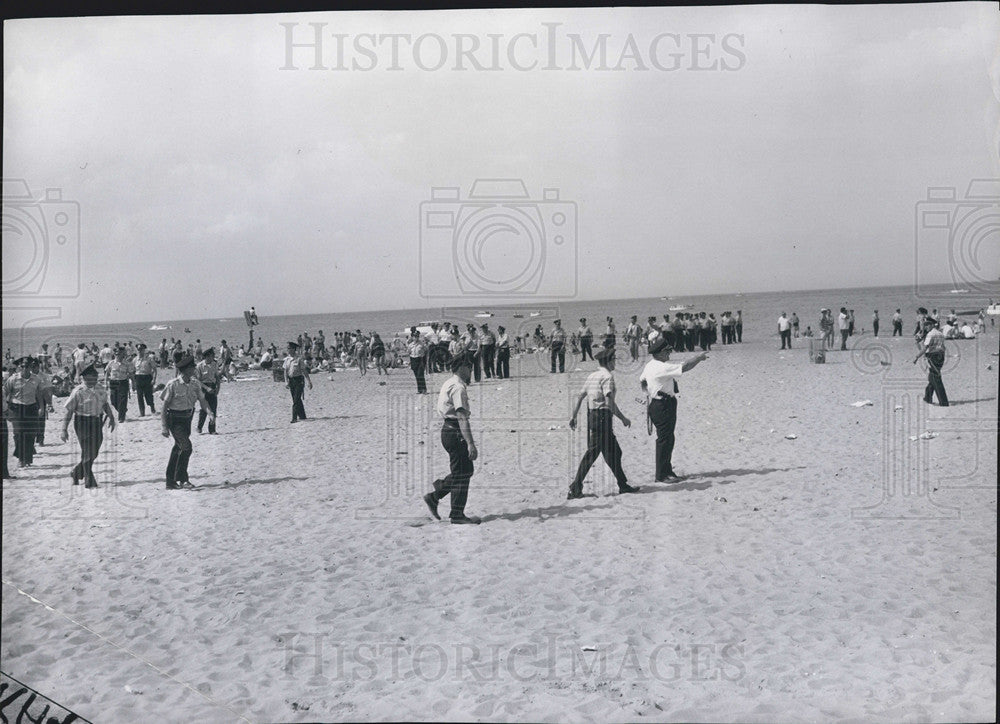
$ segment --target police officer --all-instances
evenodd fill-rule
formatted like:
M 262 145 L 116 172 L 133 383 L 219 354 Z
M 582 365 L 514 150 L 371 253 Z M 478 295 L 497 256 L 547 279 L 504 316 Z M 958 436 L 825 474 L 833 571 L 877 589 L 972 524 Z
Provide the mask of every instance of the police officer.
M 38 410 L 41 394 L 37 377 L 32 374 L 31 370 L 34 358 L 27 356 L 13 361 L 19 370 L 4 382 L 4 395 L 10 409 L 14 440 L 14 455 L 19 461 L 22 467 L 29 467 L 33 464 L 38 418 Z
M 451 495 L 450 523 L 455 524 L 480 524 L 481 518 L 466 516 L 465 512 L 470 480 L 474 470 L 473 462 L 478 455 L 469 424 L 470 408 L 467 389 L 472 377 L 472 364 L 466 353 L 453 358 L 449 367 L 454 374 L 444 383 L 439 394 L 437 409 L 444 419 L 441 434 L 442 445 L 449 454 L 450 474 L 442 479 L 434 480 L 432 491 L 424 495 L 423 499 L 434 518 L 441 520 L 437 509 L 439 501 L 447 495 Z
M 686 372 L 708 357 L 704 352 L 682 363 L 670 363 L 671 348 L 666 339 L 662 338 L 650 346 L 649 351 L 653 358 L 646 364 L 640 377 L 640 385 L 650 398 L 647 408 L 647 413 L 657 431 L 655 466 L 655 482 L 667 482 L 678 479 L 672 468 L 672 455 L 675 439 L 674 434 L 676 423 L 678 386 L 677 381 L 682 373 Z
M 586 318 L 580 318 L 580 326 L 577 332 L 581 350 L 581 362 L 587 360 L 588 354 L 592 361 L 594 358 L 592 350 L 593 333 L 587 322 Z
M 418 394 L 426 394 L 427 390 L 426 386 L 425 371 L 426 361 L 428 346 L 426 342 L 421 336 L 416 326 L 412 326 L 410 336 L 407 342 L 410 366 L 416 381 Z
M 81 372 L 82 383 L 73 390 L 67 400 L 65 415 L 62 426 L 61 438 L 64 443 L 69 439 L 68 426 L 72 419 L 81 450 L 81 461 L 71 470 L 72 485 L 78 485 L 83 479 L 87 488 L 97 488 L 97 483 L 93 473 L 93 463 L 97 458 L 103 442 L 103 420 L 106 415 L 111 431 L 115 429 L 115 413 L 108 400 L 107 392 L 102 388 L 97 386 L 98 372 L 91 364 Z
M 949 406 L 947 394 L 943 384 L 941 373 L 946 357 L 945 335 L 940 331 L 938 320 L 928 317 L 924 326 L 926 333 L 922 343 L 922 349 L 914 360 L 914 364 L 922 357 L 926 357 L 928 364 L 928 383 L 925 389 L 924 398 L 925 403 L 931 404 L 936 393 L 939 406 Z
M 481 331 L 480 340 L 483 370 L 487 379 L 491 379 L 495 374 L 496 338 L 492 331 L 489 330 L 488 324 L 481 324 Z
M 130 389 L 130 382 L 134 380 L 134 366 L 131 361 L 126 359 L 126 351 L 124 347 L 116 347 L 114 354 L 114 358 L 106 365 L 104 375 L 109 390 L 112 407 L 118 412 L 118 422 L 125 422 Z
M 631 315 L 630 324 L 626 327 L 625 336 L 632 361 L 637 361 L 639 350 L 639 343 L 642 337 L 642 331 L 637 322 L 637 315 Z
M 498 326 L 496 371 L 498 379 L 509 379 L 510 341 L 504 326 Z
M 138 356 L 135 368 L 134 380 L 140 416 L 145 416 L 145 408 L 148 403 L 151 414 L 156 414 L 153 395 L 153 388 L 157 375 L 157 361 L 153 353 L 148 351 L 145 343 L 138 343 Z
M 598 456 L 602 455 L 615 476 L 620 493 L 635 493 L 640 489 L 629 485 L 621 464 L 622 451 L 613 431 L 613 417 L 618 417 L 627 428 L 632 423 L 620 410 L 615 401 L 615 384 L 613 375 L 615 351 L 611 347 L 604 347 L 594 356 L 600 367 L 588 376 L 578 397 L 569 422 L 570 428 L 576 430 L 578 412 L 584 399 L 588 400 L 588 446 L 580 462 L 576 475 L 569 488 L 568 500 L 583 498 L 582 487 L 584 479 Z
M 208 434 L 216 435 L 216 422 L 218 403 L 218 396 L 222 381 L 222 375 L 215 360 L 215 352 L 213 346 L 203 351 L 202 360 L 197 364 L 194 376 L 202 385 L 205 398 L 213 417 L 208 426 Z M 198 433 L 202 434 L 207 415 L 203 408 L 199 413 L 197 427 Z
M 44 351 L 40 357 L 35 359 L 32 366 L 32 373 L 37 376 L 39 388 L 39 400 L 38 411 L 39 417 L 36 430 L 36 447 L 44 445 L 45 428 L 48 414 L 55 412 L 52 405 L 53 381 L 52 375 L 49 371 L 49 355 Z
M 206 411 L 207 405 L 201 383 L 193 377 L 195 362 L 191 355 L 183 354 L 176 364 L 178 376 L 167 383 L 161 393 L 162 406 L 161 410 L 162 432 L 163 437 L 173 437 L 174 441 L 166 471 L 166 489 L 176 489 L 185 486 L 191 486 L 188 474 L 188 464 L 193 448 L 190 437 L 195 402 L 199 404 L 202 411 Z M 214 415 L 209 411 L 210 420 L 214 423 Z
M 292 401 L 292 418 L 291 423 L 295 423 L 301 419 L 307 419 L 304 407 L 303 398 L 306 382 L 311 390 L 313 386 L 309 373 L 309 368 L 300 352 L 301 347 L 297 342 L 288 341 L 288 354 L 283 363 L 283 368 L 286 381 L 286 387 L 290 390 Z
M 556 366 L 558 360 L 558 372 L 562 373 L 565 372 L 565 354 L 566 332 L 561 325 L 561 320 L 557 319 L 554 322 L 554 326 L 549 336 L 550 346 L 550 353 L 551 373 L 556 373 Z

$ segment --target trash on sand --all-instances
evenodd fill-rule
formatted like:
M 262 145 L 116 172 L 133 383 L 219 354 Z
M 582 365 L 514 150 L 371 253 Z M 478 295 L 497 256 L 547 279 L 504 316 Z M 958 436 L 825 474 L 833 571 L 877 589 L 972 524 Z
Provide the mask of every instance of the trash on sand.
M 580 649 L 585 652 L 595 652 L 597 651 L 597 647 L 595 646 L 584 646 Z
M 900 411 L 904 409 L 905 408 L 901 405 L 898 405 L 894 407 L 894 411 Z
M 920 439 L 927 440 L 933 439 L 939 436 L 936 432 L 927 431 L 919 435 Z
M 870 400 L 865 399 L 851 404 L 852 406 L 857 407 L 869 406 L 873 406 L 874 403 Z
M 129 685 L 125 685 L 123 688 L 125 692 L 135 695 L 139 695 L 143 693 L 141 690 L 134 688 Z
M 788 439 L 792 440 L 797 439 L 797 435 L 793 433 L 785 434 L 785 438 Z

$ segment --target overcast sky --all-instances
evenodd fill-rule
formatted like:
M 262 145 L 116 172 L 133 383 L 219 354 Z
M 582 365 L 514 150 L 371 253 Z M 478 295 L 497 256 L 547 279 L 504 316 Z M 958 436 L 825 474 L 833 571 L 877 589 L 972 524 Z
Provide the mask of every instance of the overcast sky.
M 26 181 L 32 199 L 9 199 L 17 185 L 4 186 L 4 327 L 15 305 L 61 306 L 61 325 L 232 316 L 251 305 L 267 315 L 439 306 L 455 294 L 482 306 L 536 295 L 583 299 L 905 284 L 913 282 L 915 265 L 928 280 L 950 283 L 946 232 L 914 223 L 928 187 L 955 187 L 960 201 L 971 179 L 1000 176 L 1000 20 L 994 2 L 944 5 L 427 12 L 17 20 L 4 23 L 4 178 Z M 974 231 L 979 276 L 995 280 L 1000 272 L 996 226 L 991 236 Z M 483 185 L 470 206 L 471 184 L 478 179 L 522 179 L 529 198 L 497 197 L 507 185 Z

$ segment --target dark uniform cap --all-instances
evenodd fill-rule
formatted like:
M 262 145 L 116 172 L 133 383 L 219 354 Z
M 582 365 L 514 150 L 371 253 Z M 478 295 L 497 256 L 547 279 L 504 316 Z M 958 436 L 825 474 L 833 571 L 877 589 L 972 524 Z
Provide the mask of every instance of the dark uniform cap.
M 84 368 L 80 373 L 81 377 L 91 376 L 96 378 L 98 375 L 96 368 L 91 364 Z
M 463 353 L 455 356 L 449 363 L 449 369 L 453 372 L 457 372 L 459 368 L 464 366 L 473 367 L 472 362 L 468 354 Z
M 37 360 L 33 357 L 29 355 L 27 356 L 23 356 L 14 360 L 14 364 L 18 366 L 23 365 L 30 365 Z
M 176 366 L 179 371 L 196 366 L 195 365 L 195 362 L 193 357 L 189 354 L 185 354 L 176 362 Z
M 148 346 L 144 343 L 140 342 L 137 346 L 138 349 L 146 349 L 147 347 Z
M 598 362 L 605 362 L 610 359 L 614 357 L 615 351 L 611 348 L 603 348 L 594 354 L 594 359 Z
M 290 348 L 296 349 L 300 348 L 298 343 L 293 341 L 289 341 L 286 345 Z
M 648 352 L 651 354 L 655 354 L 666 348 L 669 349 L 671 346 L 666 336 L 659 336 L 653 343 L 649 345 Z
M 204 350 L 203 351 L 203 357 L 211 355 L 211 356 L 215 356 L 215 352 L 214 347 L 210 347 Z

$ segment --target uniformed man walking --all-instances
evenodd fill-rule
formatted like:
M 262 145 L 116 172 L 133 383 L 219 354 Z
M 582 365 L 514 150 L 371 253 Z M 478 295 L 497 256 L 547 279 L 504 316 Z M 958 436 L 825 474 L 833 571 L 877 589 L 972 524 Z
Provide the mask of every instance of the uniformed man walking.
M 498 326 L 496 371 L 498 379 L 508 379 L 510 376 L 509 370 L 510 350 L 510 341 L 504 326 Z
M 595 359 L 592 351 L 593 333 L 587 322 L 586 318 L 580 318 L 580 326 L 577 332 L 580 344 L 581 358 L 581 362 L 588 360 L 588 355 L 591 360 Z
M 19 460 L 21 467 L 30 467 L 33 463 L 40 397 L 38 378 L 32 374 L 31 369 L 34 358 L 27 356 L 13 361 L 18 370 L 4 382 L 4 394 L 10 410 L 14 441 L 14 456 Z
M 125 422 L 130 390 L 130 384 L 134 379 L 134 366 L 130 360 L 126 359 L 126 351 L 124 347 L 117 347 L 114 353 L 114 358 L 106 365 L 104 373 L 110 396 L 111 405 L 118 412 L 118 422 Z
M 496 338 L 492 331 L 489 330 L 488 324 L 481 324 L 481 331 L 480 340 L 483 370 L 486 378 L 490 379 L 494 376 L 495 370 L 496 342 Z
M 565 372 L 565 345 L 567 336 L 566 332 L 561 325 L 561 320 L 557 319 L 554 322 L 554 326 L 549 336 L 550 348 L 550 353 L 551 373 L 556 373 L 557 360 L 558 362 L 558 372 L 561 373 Z
M 450 368 L 454 374 L 444 383 L 439 394 L 437 409 L 444 419 L 441 434 L 442 445 L 449 454 L 450 474 L 442 479 L 434 480 L 432 491 L 424 495 L 423 499 L 434 518 L 440 520 L 437 503 L 446 496 L 451 495 L 450 523 L 455 524 L 478 524 L 482 520 L 477 517 L 466 516 L 465 512 L 470 480 L 474 470 L 473 462 L 478 455 L 469 424 L 470 410 L 467 387 L 471 380 L 472 366 L 468 356 L 463 354 L 451 359 Z
M 288 341 L 288 356 L 284 359 L 283 368 L 287 387 L 290 391 L 292 400 L 292 418 L 291 423 L 295 423 L 301 419 L 307 419 L 303 399 L 305 386 L 308 382 L 310 391 L 313 387 L 309 372 L 309 368 L 300 352 L 300 346 L 297 342 Z
M 145 417 L 145 410 L 147 403 L 151 414 L 156 414 L 153 393 L 153 389 L 157 376 L 157 361 L 153 352 L 147 350 L 145 343 L 139 343 L 138 348 L 138 357 L 135 366 L 135 388 L 140 415 Z
M 679 478 L 672 469 L 672 453 L 674 446 L 677 409 L 678 378 L 708 357 L 704 352 L 682 363 L 670 363 L 671 347 L 665 338 L 661 338 L 649 347 L 649 351 L 653 358 L 646 364 L 640 377 L 640 385 L 649 397 L 647 412 L 657 432 L 655 463 L 655 482 L 668 482 Z
M 33 374 L 37 376 L 39 389 L 38 419 L 36 433 L 36 447 L 45 446 L 45 430 L 48 413 L 53 413 L 54 409 L 52 405 L 53 389 L 52 375 L 49 371 L 49 353 L 42 353 L 41 357 L 35 359 L 32 370 Z
M 928 381 L 923 398 L 926 403 L 931 404 L 935 393 L 940 407 L 949 406 L 947 394 L 943 384 L 941 373 L 946 357 L 945 335 L 940 331 L 937 319 L 928 318 L 924 326 L 926 334 L 922 342 L 922 349 L 914 360 L 914 364 L 922 357 L 926 357 L 928 364 Z
M 427 393 L 425 374 L 426 359 L 428 350 L 428 346 L 415 326 L 413 326 L 407 344 L 410 366 L 416 381 L 418 394 L 423 394 Z
M 93 463 L 97 458 L 103 442 L 103 420 L 106 415 L 110 431 L 115 429 L 115 412 L 109 402 L 107 392 L 97 385 L 98 372 L 91 364 L 81 372 L 82 383 L 73 390 L 67 400 L 61 435 L 62 442 L 66 442 L 69 436 L 68 429 L 71 419 L 80 447 L 82 460 L 71 470 L 72 485 L 78 485 L 83 479 L 87 488 L 98 488 L 93 472 Z
M 218 407 L 218 397 L 223 377 L 215 360 L 215 352 L 213 347 L 203 350 L 203 357 L 196 367 L 195 376 L 202 385 L 205 398 L 213 417 L 208 425 L 208 434 L 216 435 L 216 422 Z M 203 434 L 203 427 L 208 416 L 205 410 L 199 410 L 197 429 L 199 434 Z
M 195 363 L 192 356 L 185 354 L 176 362 L 178 376 L 168 382 L 161 393 L 162 409 L 161 415 L 162 427 L 161 434 L 165 437 L 173 437 L 174 442 L 166 470 L 166 489 L 177 489 L 184 486 L 191 486 L 188 473 L 188 463 L 193 450 L 190 436 L 195 403 L 199 404 L 201 410 L 207 413 L 212 424 L 215 416 L 208 408 L 201 383 L 193 377 Z

